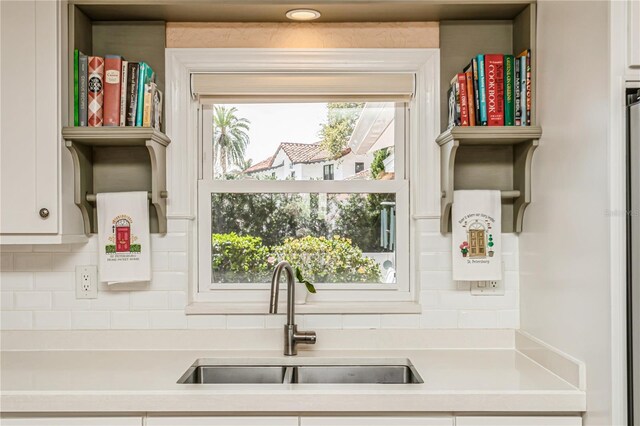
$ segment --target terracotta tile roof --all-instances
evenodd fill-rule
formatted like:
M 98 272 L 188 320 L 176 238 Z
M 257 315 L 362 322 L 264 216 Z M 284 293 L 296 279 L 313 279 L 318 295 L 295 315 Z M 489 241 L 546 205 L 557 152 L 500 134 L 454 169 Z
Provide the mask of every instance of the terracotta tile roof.
M 372 178 L 370 169 L 365 169 L 353 175 L 347 177 L 343 180 L 371 180 Z
M 312 143 L 302 143 L 282 142 L 279 146 L 274 155 L 258 163 L 243 171 L 243 173 L 250 173 L 265 170 L 274 167 L 273 162 L 281 148 L 293 164 L 306 163 L 310 163 L 326 161 L 331 159 L 329 152 L 320 147 L 320 142 Z M 351 152 L 351 148 L 345 148 L 338 158 L 345 156 Z

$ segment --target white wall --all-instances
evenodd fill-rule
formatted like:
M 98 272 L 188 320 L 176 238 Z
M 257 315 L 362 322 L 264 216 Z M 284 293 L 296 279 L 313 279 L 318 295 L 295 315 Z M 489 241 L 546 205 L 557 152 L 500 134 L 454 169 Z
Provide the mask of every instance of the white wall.
M 611 390 L 609 246 L 608 191 L 608 137 L 609 125 L 608 94 L 609 42 L 608 5 L 605 1 L 538 1 L 538 17 L 537 112 L 543 135 L 533 160 L 533 201 L 525 214 L 524 231 L 520 236 L 521 328 L 536 337 L 586 362 L 588 409 L 584 425 L 612 426 L 610 394 Z
M 198 328 L 265 328 L 280 327 L 284 322 L 284 316 L 256 315 L 239 315 L 185 316 L 184 311 L 188 293 L 187 250 L 189 246 L 186 220 L 168 220 L 169 233 L 163 237 L 151 235 L 153 276 L 150 287 L 142 291 L 111 291 L 102 284 L 97 300 L 76 300 L 74 290 L 74 270 L 76 265 L 97 265 L 97 239 L 93 236 L 87 244 L 51 246 L 0 246 L 0 299 L 2 307 L 1 329 L 175 329 Z M 298 322 L 301 327 L 314 329 L 339 328 L 519 328 L 518 298 L 518 238 L 512 234 L 503 236 L 504 257 L 506 272 L 506 295 L 493 297 L 471 296 L 468 285 L 459 286 L 451 278 L 451 241 L 449 236 L 444 237 L 438 232 L 439 220 L 421 220 L 415 234 L 420 249 L 418 280 L 421 284 L 421 300 L 424 311 L 422 315 L 299 315 Z

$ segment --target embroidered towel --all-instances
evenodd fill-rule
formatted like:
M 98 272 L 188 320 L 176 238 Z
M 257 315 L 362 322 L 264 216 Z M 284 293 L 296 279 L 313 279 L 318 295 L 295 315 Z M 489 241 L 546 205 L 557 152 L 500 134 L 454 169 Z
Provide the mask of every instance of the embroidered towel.
M 122 192 L 118 193 L 97 193 L 97 208 L 99 251 L 99 264 L 100 280 L 110 285 L 127 282 L 151 281 L 149 218 L 149 210 L 147 192 Z
M 501 198 L 500 191 L 478 190 L 461 190 L 454 192 L 452 211 L 452 235 L 453 279 L 461 281 L 474 281 L 502 280 L 501 241 Z

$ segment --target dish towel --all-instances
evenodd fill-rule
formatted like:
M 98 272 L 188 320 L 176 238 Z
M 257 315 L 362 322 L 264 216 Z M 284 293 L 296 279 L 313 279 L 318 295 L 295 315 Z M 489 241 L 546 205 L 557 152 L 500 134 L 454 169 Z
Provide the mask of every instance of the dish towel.
M 452 235 L 453 279 L 461 281 L 479 281 L 502 280 L 501 239 L 501 196 L 500 191 L 486 190 L 460 190 L 454 192 L 452 210 Z
M 99 251 L 99 261 L 100 281 L 110 284 L 151 281 L 149 214 L 147 192 L 122 192 L 118 193 L 97 193 L 97 208 Z

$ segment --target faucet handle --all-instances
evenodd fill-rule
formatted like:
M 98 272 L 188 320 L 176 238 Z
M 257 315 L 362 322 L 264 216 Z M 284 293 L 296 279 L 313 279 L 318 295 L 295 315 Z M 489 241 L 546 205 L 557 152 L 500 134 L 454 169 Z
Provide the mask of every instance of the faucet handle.
M 316 332 L 314 331 L 297 331 L 293 336 L 294 340 L 298 343 L 311 344 L 315 344 L 317 340 Z

